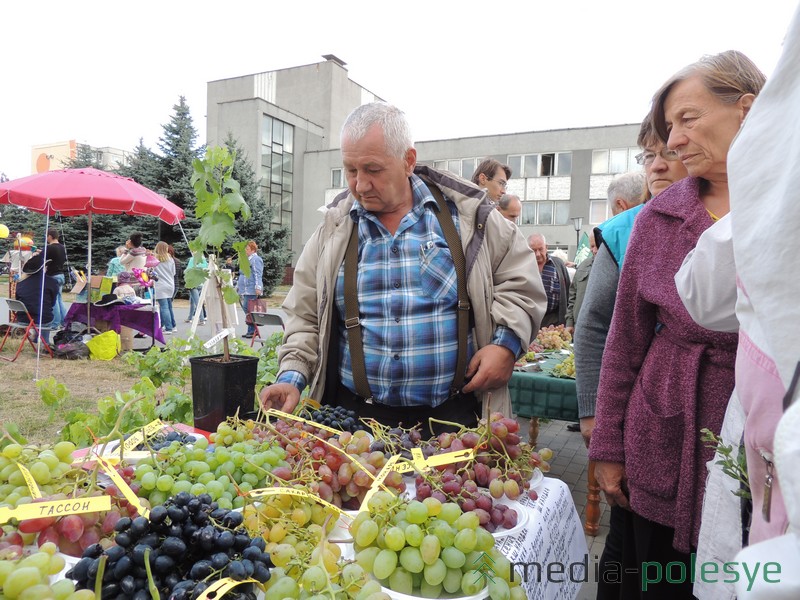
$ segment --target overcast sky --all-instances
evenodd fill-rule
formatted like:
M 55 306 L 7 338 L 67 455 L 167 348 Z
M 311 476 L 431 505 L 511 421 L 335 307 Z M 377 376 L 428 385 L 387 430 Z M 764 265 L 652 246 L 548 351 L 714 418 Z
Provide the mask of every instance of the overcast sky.
M 504 2 L 429 0 L 425 2 L 241 0 L 219 2 L 171 0 L 97 1 L 11 0 L 0 7 L 3 26 L 0 78 L 0 170 L 13 179 L 30 174 L 31 145 L 75 139 L 92 145 L 133 149 L 140 138 L 153 149 L 180 95 L 186 96 L 201 142 L 205 141 L 206 81 L 318 62 L 323 54 L 334 54 L 346 62 L 351 79 L 406 111 L 417 140 L 422 140 L 569 127 L 641 122 L 654 91 L 672 73 L 703 55 L 730 49 L 743 50 L 768 76 L 774 67 L 797 0 L 635 0 L 515 0 Z

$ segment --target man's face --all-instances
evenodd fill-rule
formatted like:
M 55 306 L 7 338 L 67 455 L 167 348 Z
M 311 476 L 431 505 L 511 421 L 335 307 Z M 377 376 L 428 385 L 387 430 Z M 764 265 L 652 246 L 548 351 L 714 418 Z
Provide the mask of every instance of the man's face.
M 596 246 L 595 236 L 591 232 L 588 237 L 589 237 L 589 241 L 590 249 L 593 255 L 596 255 L 598 251 L 597 244 Z
M 374 124 L 360 140 L 353 141 L 348 138 L 342 139 L 342 152 L 343 164 L 349 189 L 365 209 L 376 214 L 386 214 L 402 211 L 403 215 L 409 211 L 413 202 L 408 178 L 412 174 L 416 159 L 416 151 L 412 148 L 407 150 L 405 156 L 401 159 L 387 153 L 383 133 L 380 126 Z
M 530 248 L 534 253 L 538 264 L 540 268 L 544 265 L 547 259 L 547 249 L 545 241 L 541 238 L 535 238 L 530 244 Z
M 521 203 L 518 199 L 514 199 L 509 202 L 508 206 L 505 210 L 498 207 L 499 212 L 508 220 L 514 223 L 517 223 L 521 213 Z
M 507 182 L 505 171 L 499 166 L 492 177 L 488 178 L 483 175 L 479 176 L 481 187 L 485 188 L 490 199 L 494 202 L 498 202 L 506 190 Z

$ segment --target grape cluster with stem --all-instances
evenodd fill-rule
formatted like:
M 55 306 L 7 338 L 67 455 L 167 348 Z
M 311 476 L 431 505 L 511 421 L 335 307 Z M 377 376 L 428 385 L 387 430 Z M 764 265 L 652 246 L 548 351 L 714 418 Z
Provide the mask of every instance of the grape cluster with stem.
M 66 564 L 65 559 L 57 553 L 57 546 L 51 542 L 41 546 L 38 550 L 23 557 L 11 558 L 0 558 L 0 597 L 13 600 L 95 600 L 95 593 L 90 590 L 84 590 L 76 591 L 72 579 L 62 579 L 51 583 L 50 579 L 62 571 Z
M 487 554 L 493 562 L 493 581 L 489 581 L 489 596 L 494 599 L 525 599 L 525 592 L 519 586 L 519 579 L 511 583 L 511 564 L 495 547 L 493 536 L 480 526 L 476 512 L 463 512 L 455 502 L 444 502 L 430 496 L 422 501 L 410 501 L 379 491 L 368 502 L 368 511 L 359 512 L 350 527 L 355 543 L 356 563 L 381 582 L 383 586 L 398 593 L 419 595 L 430 598 L 437 598 L 444 592 L 452 594 L 471 595 L 478 593 L 487 586 L 487 578 L 480 576 L 480 562 Z
M 99 544 L 88 546 L 79 562 L 67 573 L 79 589 L 97 589 L 106 598 L 144 600 L 155 597 L 183 600 L 196 598 L 218 579 L 226 577 L 238 581 L 251 578 L 262 584 L 270 579 L 271 558 L 265 551 L 266 545 L 262 537 L 251 538 L 242 526 L 242 513 L 220 508 L 207 493 L 196 497 L 181 491 L 163 505 L 153 507 L 148 517 L 122 518 L 116 524 L 115 545 L 104 550 Z M 255 597 L 251 584 L 234 588 L 229 598 L 249 599 Z
M 564 325 L 551 325 L 547 327 L 541 328 L 534 341 L 541 346 L 543 350 L 559 350 L 567 348 L 572 341 L 572 334 L 566 329 Z

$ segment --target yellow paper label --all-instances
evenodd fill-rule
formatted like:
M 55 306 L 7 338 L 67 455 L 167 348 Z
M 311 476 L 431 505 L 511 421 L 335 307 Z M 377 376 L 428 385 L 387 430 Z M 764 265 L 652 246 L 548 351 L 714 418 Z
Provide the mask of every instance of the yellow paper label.
M 162 429 L 166 426 L 160 419 L 157 419 L 137 431 L 124 441 L 123 446 L 125 453 L 132 451 L 139 445 L 143 443 L 146 438 L 148 438 Z
M 124 459 L 127 461 L 139 460 L 150 457 L 151 453 L 147 451 L 132 451 L 128 452 L 124 452 Z M 110 465 L 116 465 L 121 462 L 122 456 L 117 450 L 115 453 L 104 457 Z
M 321 429 L 329 432 L 335 435 L 339 435 L 344 432 L 327 426 L 287 413 L 274 409 L 268 409 L 265 414 L 275 416 L 287 420 L 293 420 L 299 422 L 306 423 L 318 429 Z
M 383 482 L 391 471 L 396 470 L 394 465 L 402 458 L 398 455 L 394 455 L 387 461 L 379 473 L 375 476 L 375 480 L 366 494 L 363 500 L 359 510 L 364 511 L 368 510 L 368 502 L 373 495 L 381 488 L 386 489 Z
M 263 590 L 263 586 L 259 582 L 254 579 L 248 579 L 239 581 L 229 578 L 225 578 L 218 580 L 208 587 L 198 598 L 198 600 L 213 600 L 222 598 L 225 594 L 235 587 L 243 584 L 254 583 Z
M 423 454 L 421 449 L 413 447 L 410 451 L 412 455 L 412 461 L 398 467 L 398 471 L 405 473 L 415 471 L 423 471 L 427 469 L 473 459 L 475 452 L 474 448 L 434 455 L 426 458 Z
M 305 498 L 317 503 L 321 504 L 331 509 L 338 515 L 349 519 L 350 517 L 340 508 L 305 490 L 292 488 L 278 488 L 272 487 L 253 490 L 249 491 L 246 495 L 255 498 L 277 495 L 288 495 Z
M 106 495 L 83 498 L 41 502 L 24 504 L 13 509 L 7 508 L 0 508 L 0 523 L 4 523 L 12 519 L 22 520 L 45 517 L 54 517 L 72 514 L 78 514 L 107 511 L 111 510 L 111 497 Z
M 303 406 L 304 405 L 312 409 L 316 410 L 321 408 L 321 404 L 317 401 L 313 399 L 309 398 L 306 398 L 302 399 Z
M 40 499 L 42 496 L 37 484 L 29 470 L 23 465 L 19 463 L 16 463 L 25 480 L 27 486 L 33 499 Z
M 103 457 L 95 455 L 98 462 L 103 469 L 112 480 L 129 503 L 135 507 L 140 515 L 144 517 L 148 517 L 150 511 L 142 505 L 139 499 L 133 491 L 110 463 Z

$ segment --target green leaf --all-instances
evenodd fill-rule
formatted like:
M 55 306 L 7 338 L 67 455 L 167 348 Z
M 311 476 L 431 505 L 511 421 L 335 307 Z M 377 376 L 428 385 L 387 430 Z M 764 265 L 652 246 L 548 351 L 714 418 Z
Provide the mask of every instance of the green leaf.
M 212 213 L 205 216 L 201 227 L 198 236 L 207 246 L 211 246 L 215 248 L 221 248 L 227 237 L 232 236 L 236 234 L 236 229 L 232 219 L 229 216 L 222 213 Z
M 24 445 L 28 443 L 28 440 L 22 436 L 17 425 L 12 422 L 8 422 L 4 424 L 4 429 L 13 440 L 19 444 Z
M 224 301 L 228 304 L 236 304 L 239 300 L 239 296 L 235 289 L 229 286 L 222 287 Z
M 208 270 L 200 267 L 193 267 L 184 271 L 184 278 L 187 289 L 193 289 L 203 284 L 208 278 Z
M 224 195 L 220 206 L 220 210 L 225 211 L 233 217 L 247 206 L 242 195 L 237 192 L 235 193 L 228 193 Z

